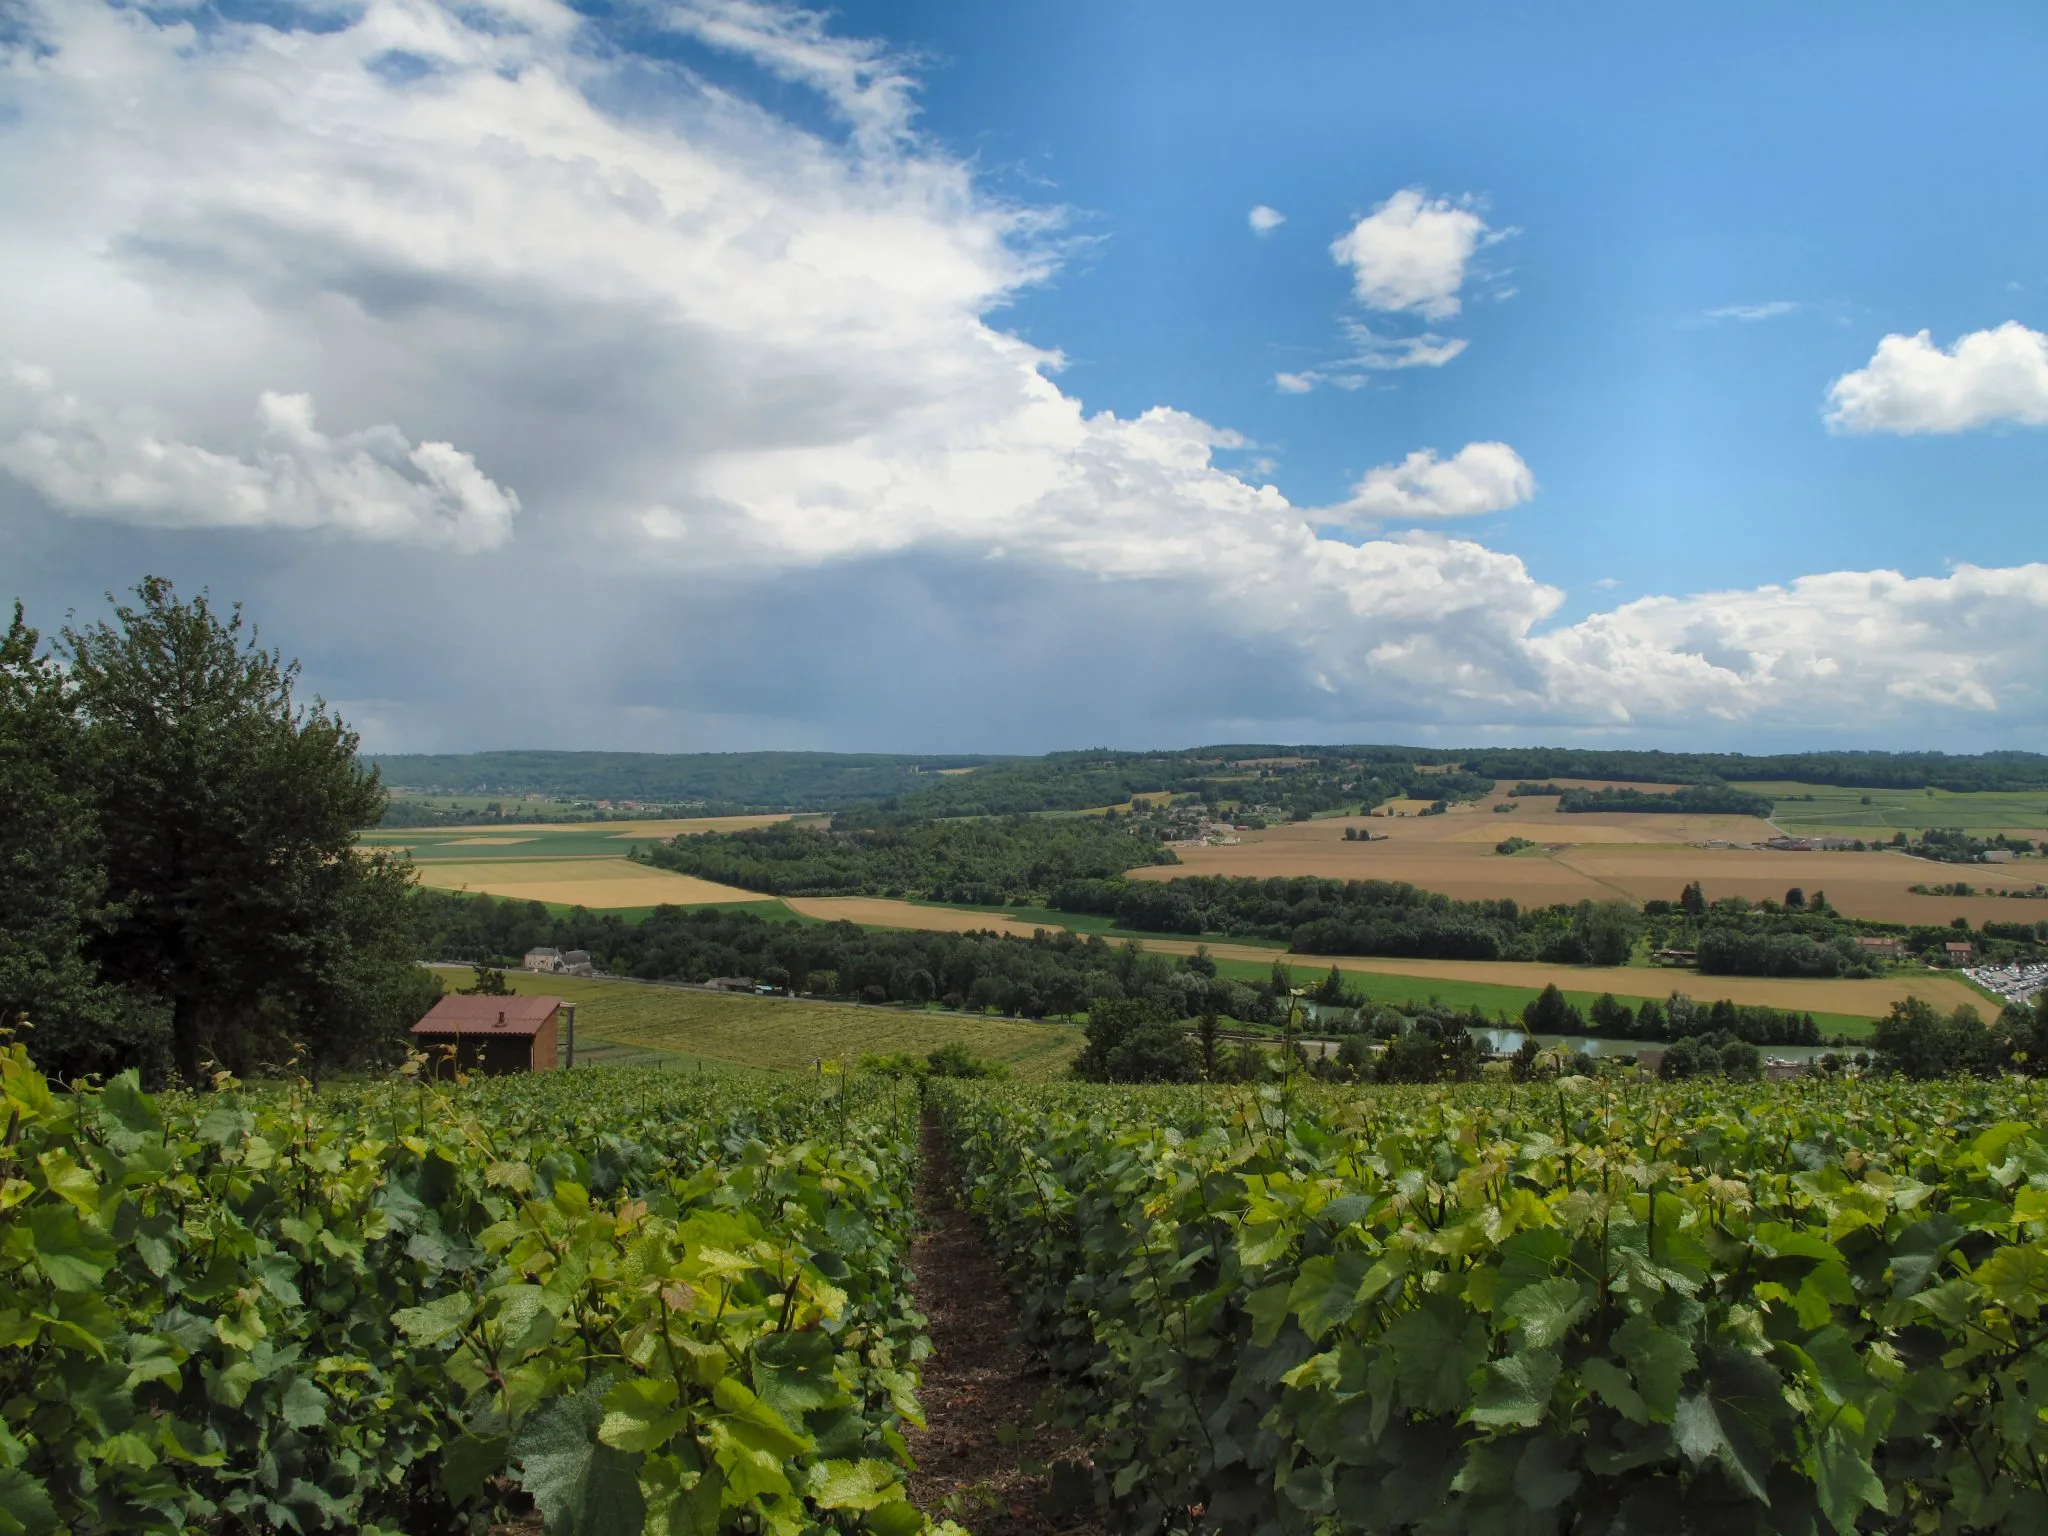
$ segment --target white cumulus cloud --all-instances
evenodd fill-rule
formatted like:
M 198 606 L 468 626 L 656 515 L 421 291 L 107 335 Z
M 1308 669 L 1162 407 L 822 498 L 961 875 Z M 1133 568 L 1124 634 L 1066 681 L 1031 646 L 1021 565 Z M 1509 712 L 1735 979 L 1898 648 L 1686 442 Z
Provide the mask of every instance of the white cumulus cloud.
M 1637 600 L 1531 642 L 1559 710 L 1587 720 L 1604 716 L 1614 724 L 1790 721 L 1809 731 L 1876 728 L 1891 722 L 2003 715 L 2015 726 L 2040 720 L 2045 700 L 2038 660 L 2039 637 L 2048 630 L 2048 563 L 1998 569 L 1961 565 L 1945 577 L 1911 578 L 1886 570 L 1821 574 L 1758 589 Z
M 1937 580 L 1839 572 L 1757 592 L 1652 598 L 1553 628 L 1564 595 L 1516 556 L 1426 529 L 1352 540 L 1317 531 L 1328 518 L 1224 467 L 1250 444 L 1163 401 L 1132 415 L 1092 409 L 1060 385 L 1057 356 L 997 327 L 1006 303 L 1058 266 L 1055 215 L 999 200 L 915 125 L 913 71 L 806 10 L 720 0 L 634 13 L 728 57 L 718 80 L 651 56 L 559 0 L 375 0 L 206 16 L 97 0 L 23 0 L 0 47 L 0 353 L 62 370 L 10 372 L 0 410 L 0 538 L 34 537 L 39 571 L 63 568 L 85 596 L 136 575 L 96 518 L 137 524 L 136 544 L 204 551 L 215 590 L 277 601 L 271 629 L 396 745 L 520 739 L 658 747 L 894 741 L 942 716 L 956 745 L 1074 738 L 1079 709 L 1107 710 L 1084 734 L 1129 739 L 1133 694 L 1202 699 L 1217 716 L 1610 727 L 1685 715 L 1809 725 L 1991 716 L 2048 724 L 2037 678 L 2048 571 L 1959 569 Z M 1488 229 L 1469 207 L 1416 193 L 1394 197 L 1345 242 L 1361 304 L 1424 319 L 1452 313 Z M 1525 501 L 1535 482 L 1512 448 L 1473 442 L 1446 459 L 1425 450 L 1364 477 L 1339 521 L 1431 524 Z M 1348 362 L 1282 374 L 1277 389 L 1356 383 L 1372 368 L 1437 365 L 1464 343 L 1432 334 L 1389 340 L 1357 325 Z M 496 550 L 486 581 L 459 561 L 392 560 L 389 539 Z M 1159 688 L 1075 691 L 1070 677 L 1109 655 Z M 792 87 L 815 94 L 822 110 L 775 111 Z M 506 626 L 514 602 L 548 622 Z
M 311 397 L 265 391 L 257 402 L 258 442 L 248 459 L 183 442 L 60 390 L 48 370 L 16 363 L 0 370 L 0 467 L 65 510 L 164 526 L 323 529 L 369 539 L 437 543 L 472 549 L 492 547 L 508 537 L 519 501 L 481 472 L 472 456 L 445 442 L 412 443 L 388 423 L 334 438 L 317 429 Z
M 1248 225 L 1255 235 L 1263 236 L 1270 233 L 1286 222 L 1286 216 L 1277 210 L 1262 204 L 1252 207 L 1247 216 Z
M 1530 499 L 1536 492 L 1535 476 L 1514 449 L 1503 442 L 1474 442 L 1443 459 L 1432 449 L 1412 451 L 1399 463 L 1375 467 L 1353 485 L 1346 501 L 1316 514 L 1318 520 L 1338 524 L 1367 524 L 1462 517 L 1508 510 Z
M 1351 269 L 1355 298 L 1370 309 L 1391 312 L 1410 312 L 1438 321 L 1460 313 L 1460 292 L 1474 254 L 1491 234 L 1484 219 L 1467 204 L 1411 188 L 1399 191 L 1371 211 L 1331 244 L 1331 253 L 1338 262 Z
M 1910 434 L 1951 433 L 2001 422 L 2048 426 L 2048 335 L 2008 321 L 1996 328 L 1968 333 L 1945 351 L 1935 344 L 1929 332 L 1885 335 L 1868 365 L 1835 379 L 1829 390 L 1828 424 L 1841 431 Z

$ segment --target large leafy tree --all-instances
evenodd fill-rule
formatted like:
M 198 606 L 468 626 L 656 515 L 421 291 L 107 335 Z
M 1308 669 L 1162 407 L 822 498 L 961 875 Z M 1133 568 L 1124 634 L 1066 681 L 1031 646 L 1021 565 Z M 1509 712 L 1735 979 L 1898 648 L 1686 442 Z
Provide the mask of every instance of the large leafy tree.
M 1085 1031 L 1088 1043 L 1075 1060 L 1072 1070 L 1077 1078 L 1106 1082 L 1193 1082 L 1200 1077 L 1198 1057 L 1184 1030 L 1170 1019 L 1160 1005 L 1148 999 L 1098 999 L 1091 1004 Z
M 0 1024 L 29 1031 L 30 1048 L 46 1070 L 63 1077 L 108 1070 L 161 1050 L 162 1019 L 101 980 L 86 946 L 104 897 L 101 845 L 92 799 L 86 786 L 84 734 L 64 674 L 44 651 L 17 602 L 10 627 L 0 639 L 0 836 Z
M 92 947 L 103 977 L 168 1004 L 172 1061 L 186 1081 L 198 1084 L 210 1059 L 237 1070 L 277 1061 L 302 1044 L 314 1062 L 374 1057 L 435 985 L 409 962 L 404 925 L 407 866 L 357 849 L 353 831 L 376 820 L 384 796 L 376 774 L 357 759 L 357 735 L 321 701 L 297 702 L 298 665 L 259 645 L 238 607 L 221 616 L 203 595 L 182 601 L 164 579 L 146 578 L 111 620 L 63 632 L 71 683 L 85 727 L 86 776 L 102 839 L 108 908 Z

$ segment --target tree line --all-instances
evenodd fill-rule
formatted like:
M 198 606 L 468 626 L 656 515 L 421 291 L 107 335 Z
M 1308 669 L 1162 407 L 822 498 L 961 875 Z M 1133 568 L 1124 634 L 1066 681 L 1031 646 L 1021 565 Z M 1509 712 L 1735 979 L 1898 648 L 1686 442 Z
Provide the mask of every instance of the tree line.
M 1772 799 L 1720 783 L 1685 784 L 1669 792 L 1610 786 L 1597 789 L 1569 788 L 1561 792 L 1558 807 L 1560 813 L 1612 812 L 1678 814 L 1725 814 L 1766 817 L 1772 813 Z
M 1975 755 L 1834 751 L 1762 755 L 1575 748 L 1415 748 L 1392 745 L 1219 744 L 1166 751 L 1086 750 L 1035 757 L 947 756 L 789 752 L 690 754 L 520 751 L 441 755 L 383 755 L 374 760 L 388 784 L 413 790 L 705 804 L 766 810 L 836 810 L 874 802 L 927 816 L 997 815 L 1098 807 L 1150 793 L 1215 791 L 1224 799 L 1239 800 L 1250 783 L 1270 803 L 1325 811 L 1372 793 L 1388 799 L 1396 788 L 1420 798 L 1466 798 L 1477 785 L 1502 780 L 1598 779 L 1684 785 L 1790 781 L 1849 788 L 2001 791 L 2048 789 L 2048 756 L 2022 751 Z
M 1053 890 L 1073 880 L 1118 877 L 1133 867 L 1177 864 L 1177 857 L 1143 826 L 1120 819 L 1019 817 L 986 820 L 885 822 L 877 825 L 835 824 L 829 830 L 792 822 L 732 832 L 691 835 L 650 847 L 639 855 L 660 867 L 772 895 L 869 895 L 991 905 L 1039 904 Z
M 390 1059 L 407 1029 L 439 993 L 438 981 L 414 965 L 405 899 L 412 875 L 401 859 L 356 847 L 353 829 L 374 822 L 385 794 L 374 771 L 357 761 L 357 735 L 321 701 L 297 698 L 298 666 L 261 646 L 238 607 L 221 614 L 202 596 L 182 600 L 167 581 L 146 578 L 107 620 L 63 628 L 47 647 L 18 602 L 0 648 L 0 981 L 0 1025 L 21 1032 L 38 1067 L 54 1077 L 109 1073 L 131 1065 L 199 1087 L 216 1067 L 242 1073 L 296 1058 L 314 1068 Z
M 562 800 L 631 800 L 653 805 L 690 806 L 697 813 L 823 810 L 914 794 L 950 769 L 975 768 L 1002 760 L 980 755 L 928 756 L 807 752 L 669 753 L 513 750 L 455 754 L 378 754 L 367 759 L 389 787 L 425 793 L 514 796 L 531 793 Z
M 1736 1003 L 1725 998 L 1706 1004 L 1676 990 L 1663 1002 L 1650 997 L 1633 1006 L 1605 993 L 1583 1012 L 1552 983 L 1522 1010 L 1522 1027 L 1531 1034 L 1578 1035 L 1655 1044 L 1708 1034 L 1721 1035 L 1756 1046 L 1823 1044 L 1823 1039 L 1811 1013 Z
M 531 948 L 584 949 L 600 971 L 641 979 L 700 983 L 732 975 L 819 997 L 874 1003 L 939 1003 L 949 1007 L 1033 1018 L 1074 1017 L 1103 999 L 1146 998 L 1182 1019 L 1209 1010 L 1257 1023 L 1274 1017 L 1274 997 L 1287 994 L 1285 972 L 1257 987 L 1221 978 L 1206 956 L 1169 957 L 1145 952 L 1141 946 L 1048 930 L 1030 938 L 988 932 L 971 934 L 866 929 L 850 923 L 800 923 L 737 910 L 661 907 L 637 923 L 581 910 L 559 915 L 538 903 L 420 890 L 412 897 L 413 935 L 418 952 L 431 958 L 491 965 L 513 965 Z

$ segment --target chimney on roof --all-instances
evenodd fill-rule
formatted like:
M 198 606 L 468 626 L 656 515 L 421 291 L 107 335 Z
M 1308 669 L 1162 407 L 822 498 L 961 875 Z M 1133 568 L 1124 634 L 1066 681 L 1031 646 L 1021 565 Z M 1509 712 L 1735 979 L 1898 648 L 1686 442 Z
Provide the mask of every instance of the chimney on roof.
M 505 1024 L 506 1018 L 505 1012 L 501 1009 L 498 1014 L 497 1024 L 501 1026 Z

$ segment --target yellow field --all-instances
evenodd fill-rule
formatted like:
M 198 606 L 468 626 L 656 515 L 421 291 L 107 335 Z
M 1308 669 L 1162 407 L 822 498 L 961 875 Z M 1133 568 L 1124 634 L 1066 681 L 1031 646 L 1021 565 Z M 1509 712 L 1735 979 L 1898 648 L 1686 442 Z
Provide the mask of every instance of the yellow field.
M 1335 966 L 1348 973 L 1430 978 L 1538 989 L 1553 983 L 1565 991 L 1662 998 L 1677 990 L 1699 998 L 1811 1012 L 1882 1017 L 1894 1001 L 1916 995 L 1945 1012 L 1962 1003 L 1985 1009 L 1985 999 L 1958 979 L 1925 974 L 1862 980 L 1785 979 L 1706 976 L 1690 970 L 1641 967 L 1584 967 L 1508 961 L 1454 961 L 1286 955 L 1290 965 Z M 1271 948 L 1212 942 L 1205 947 L 1212 957 L 1269 963 L 1280 954 Z M 1145 949 L 1168 954 L 1192 954 L 1198 945 L 1192 940 L 1147 939 Z
M 591 822 L 545 822 L 488 824 L 489 833 L 578 833 L 644 840 L 648 838 L 739 830 L 796 819 L 810 819 L 802 813 L 768 813 L 717 817 L 595 821 Z M 370 838 L 386 835 L 443 835 L 454 827 L 393 829 L 393 833 L 369 833 Z
M 756 893 L 620 859 L 592 858 L 562 858 L 547 860 L 497 859 L 465 863 L 447 862 L 421 863 L 417 868 L 422 884 L 436 889 L 479 892 L 515 899 L 582 905 L 594 909 L 762 901 L 771 899 Z
M 1761 842 L 1777 834 L 1766 821 L 1742 816 L 1603 813 L 1559 814 L 1554 797 L 1509 798 L 1498 792 L 1484 801 L 1432 817 L 1366 816 L 1293 823 L 1241 835 L 1237 845 L 1179 849 L 1180 865 L 1133 869 L 1131 879 L 1168 880 L 1194 874 L 1262 877 L 1308 875 L 1330 878 L 1400 880 L 1462 899 L 1512 898 L 1527 905 L 1611 898 L 1675 900 L 1686 883 L 1698 879 L 1710 897 L 1780 898 L 1790 887 L 1824 891 L 1835 908 L 1853 917 L 1941 925 L 1958 915 L 1981 921 L 2031 921 L 2048 916 L 2048 903 L 1987 896 L 1959 898 L 1916 895 L 1908 887 L 1964 880 L 1978 888 L 2028 890 L 2048 876 L 2048 861 L 2025 860 L 2002 866 L 1948 866 L 1887 852 L 1790 853 L 1700 846 L 1707 841 Z M 1492 853 L 1494 844 L 1510 836 L 1530 838 L 1540 846 L 1509 858 Z M 1344 841 L 1345 827 L 1372 832 L 1374 842 Z M 1495 814 L 1491 806 L 1513 804 L 1511 813 Z
M 881 898 L 843 897 L 784 897 L 784 904 L 801 915 L 824 921 L 847 921 L 862 925 L 940 932 L 963 932 L 992 931 L 1027 938 L 1046 925 L 1021 922 L 1001 916 Z
M 820 1058 L 852 1064 L 863 1054 L 924 1053 L 958 1040 L 984 1059 L 1004 1063 L 1018 1079 L 1041 1080 L 1062 1076 L 1082 1041 L 1077 1027 L 936 1011 L 914 1012 L 797 1000 L 732 996 L 622 982 L 507 972 L 507 984 L 520 994 L 558 997 L 576 1005 L 579 1059 L 600 1062 L 613 1053 L 602 1050 L 603 1043 L 758 1068 L 803 1071 Z M 446 972 L 452 979 L 463 980 L 467 972 Z
M 739 831 L 801 818 L 786 814 L 753 814 L 716 817 L 604 823 L 605 827 L 616 829 L 610 834 L 616 838 L 644 840 L 652 836 L 668 837 L 706 833 Z

